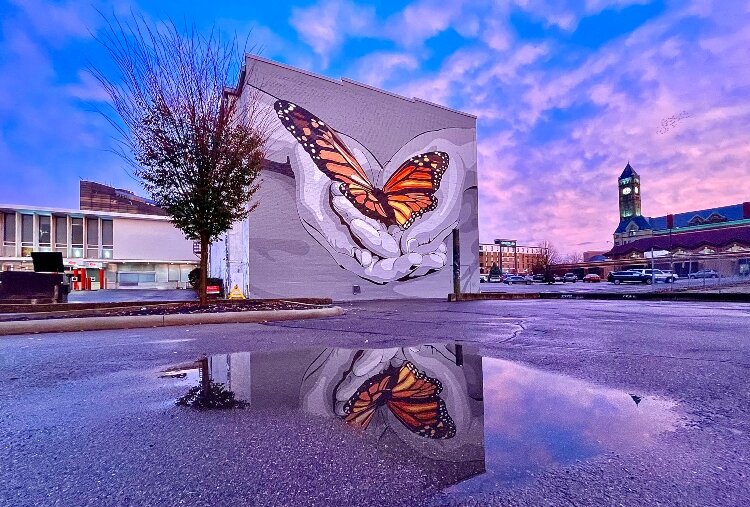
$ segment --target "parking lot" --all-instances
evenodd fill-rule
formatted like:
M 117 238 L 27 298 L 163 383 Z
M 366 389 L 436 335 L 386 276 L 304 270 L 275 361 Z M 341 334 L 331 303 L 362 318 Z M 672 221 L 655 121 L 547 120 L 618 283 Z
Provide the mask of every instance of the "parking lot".
M 598 283 L 585 283 L 580 280 L 574 283 L 567 283 L 557 282 L 553 284 L 542 283 L 522 284 L 490 283 L 480 283 L 480 292 L 503 292 L 520 293 L 543 292 L 611 292 L 634 293 L 683 290 L 710 291 L 716 291 L 731 287 L 733 292 L 750 292 L 750 281 L 747 277 L 735 276 L 733 277 L 723 277 L 719 279 L 694 279 L 682 278 L 674 283 L 656 283 L 651 285 L 638 283 L 627 283 L 615 284 L 607 282 L 606 279 Z

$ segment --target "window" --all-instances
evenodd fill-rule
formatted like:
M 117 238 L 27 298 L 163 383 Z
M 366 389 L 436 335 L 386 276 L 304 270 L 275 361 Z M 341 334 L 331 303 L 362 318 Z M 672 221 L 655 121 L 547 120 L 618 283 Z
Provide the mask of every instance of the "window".
M 113 221 L 111 220 L 101 219 L 102 239 L 102 258 L 109 259 L 113 258 Z
M 39 247 L 40 251 L 51 251 L 51 216 L 41 216 L 41 215 L 37 217 L 39 222 L 38 239 Z
M 86 242 L 87 246 L 86 253 L 87 258 L 99 258 L 99 223 L 98 218 L 86 218 Z
M 122 286 L 133 286 L 138 285 L 141 283 L 155 283 L 155 272 L 120 272 L 119 275 L 119 284 Z
M 33 229 L 34 215 L 22 215 L 21 226 L 21 256 L 25 257 L 30 256 L 33 249 Z
M 55 233 L 55 251 L 62 252 L 64 256 L 67 256 L 68 238 L 67 221 L 67 217 L 56 216 L 54 217 Z
M 71 251 L 73 257 L 83 257 L 83 218 L 71 218 L 71 239 L 72 253 Z
M 15 213 L 5 213 L 3 219 L 3 256 L 15 257 L 16 237 L 16 217 Z

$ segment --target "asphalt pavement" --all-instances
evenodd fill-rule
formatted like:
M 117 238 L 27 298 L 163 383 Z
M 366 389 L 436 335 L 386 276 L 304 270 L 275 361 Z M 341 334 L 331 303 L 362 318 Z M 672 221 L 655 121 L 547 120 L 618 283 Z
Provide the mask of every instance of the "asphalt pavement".
M 597 283 L 590 283 L 581 281 L 575 282 L 558 282 L 553 284 L 541 283 L 524 284 L 480 283 L 480 292 L 532 293 L 537 292 L 564 292 L 569 293 L 590 292 L 640 293 L 664 291 L 718 291 L 731 288 L 731 292 L 750 293 L 750 280 L 746 277 L 735 276 L 718 279 L 694 279 L 682 278 L 674 283 L 668 283 L 658 282 L 654 284 L 630 283 L 613 284 L 605 280 Z
M 0 505 L 453 505 L 645 505 L 750 506 L 750 305 L 617 301 L 465 301 L 461 303 L 422 301 L 367 302 L 349 305 L 343 317 L 311 321 L 30 335 L 0 338 L 0 377 L 5 388 L 0 393 Z M 414 346 L 427 343 L 457 343 L 485 357 L 485 433 L 489 432 L 490 398 L 507 406 L 508 432 L 559 444 L 535 455 L 536 468 L 520 479 L 460 495 L 445 476 L 449 463 L 436 472 L 422 466 L 412 453 L 382 445 L 384 441 L 320 415 L 289 409 L 280 389 L 252 392 L 249 409 L 205 413 L 175 406 L 173 401 L 185 391 L 186 380 L 159 379 L 160 370 L 208 355 L 248 352 L 269 355 L 327 347 L 374 349 Z M 580 422 L 569 422 L 559 410 L 579 410 L 595 419 L 609 409 L 608 392 L 644 400 L 631 417 L 645 419 L 659 400 L 679 422 L 647 435 L 632 432 L 625 418 L 592 436 Z M 520 425 L 510 416 L 540 398 L 520 395 L 511 399 L 492 389 L 487 376 L 491 369 L 510 385 L 559 385 L 560 408 L 551 396 L 537 411 L 548 414 L 545 425 Z M 249 368 L 253 375 L 271 377 L 278 387 L 299 382 L 280 371 Z M 596 442 L 619 436 L 631 445 L 594 451 Z M 593 439 L 576 454 L 566 447 L 583 438 Z M 486 441 L 487 449 L 503 449 L 507 441 Z

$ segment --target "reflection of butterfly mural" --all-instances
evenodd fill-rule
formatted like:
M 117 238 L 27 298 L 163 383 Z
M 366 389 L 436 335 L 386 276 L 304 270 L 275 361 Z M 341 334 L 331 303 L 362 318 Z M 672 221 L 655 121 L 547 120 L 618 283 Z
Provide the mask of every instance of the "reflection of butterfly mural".
M 362 385 L 344 406 L 345 420 L 350 425 L 361 428 L 367 428 L 377 409 L 384 405 L 411 431 L 421 436 L 436 439 L 447 439 L 455 436 L 456 428 L 454 423 L 447 411 L 444 401 L 439 397 L 442 387 L 440 381 L 429 377 L 419 370 L 411 362 L 406 362 L 400 367 L 391 366 L 381 373 L 374 376 Z
M 447 153 L 436 151 L 417 155 L 404 162 L 390 177 L 381 190 L 373 185 L 356 158 L 334 131 L 322 121 L 303 108 L 287 101 L 277 100 L 274 106 L 281 121 L 308 153 L 318 168 L 334 181 L 340 182 L 341 191 L 361 213 L 388 226 L 396 224 L 403 229 L 409 228 L 418 217 L 436 208 L 438 201 L 434 194 L 439 187 L 442 175 L 448 166 L 449 158 Z

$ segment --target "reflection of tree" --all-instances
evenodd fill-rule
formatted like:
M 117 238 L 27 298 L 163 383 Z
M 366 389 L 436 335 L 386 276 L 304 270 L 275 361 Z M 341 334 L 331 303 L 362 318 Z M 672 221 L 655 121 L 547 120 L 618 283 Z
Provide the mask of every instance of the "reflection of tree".
M 248 404 L 241 400 L 237 400 L 233 391 L 226 389 L 224 384 L 215 382 L 209 380 L 208 386 L 200 385 L 192 387 L 186 394 L 177 400 L 176 404 L 182 406 L 186 406 L 199 409 L 222 409 L 243 408 Z
M 200 409 L 221 409 L 244 408 L 248 404 L 244 401 L 236 399 L 234 392 L 226 388 L 224 384 L 215 382 L 211 379 L 209 367 L 208 358 L 205 357 L 193 363 L 191 370 L 196 367 L 199 371 L 199 385 L 193 387 L 184 395 L 176 401 L 177 405 L 190 407 Z

